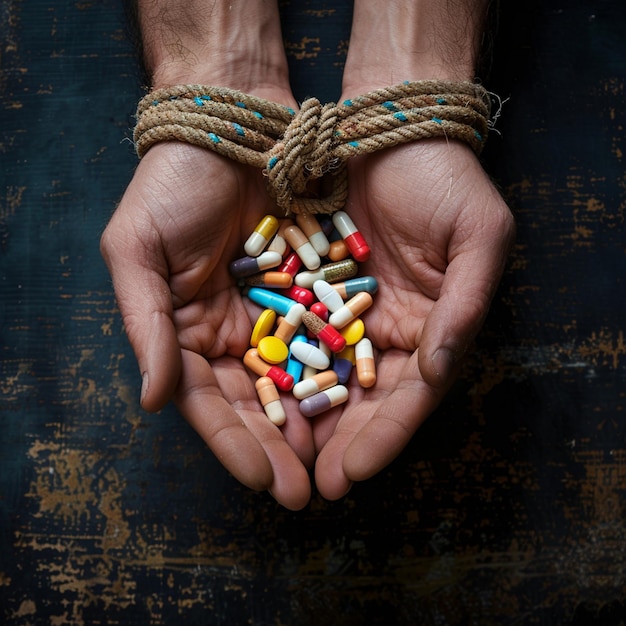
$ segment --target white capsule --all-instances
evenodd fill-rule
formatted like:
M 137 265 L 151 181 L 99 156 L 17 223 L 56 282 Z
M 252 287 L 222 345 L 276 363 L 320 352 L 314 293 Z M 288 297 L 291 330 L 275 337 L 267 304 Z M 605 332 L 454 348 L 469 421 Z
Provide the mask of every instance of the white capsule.
M 339 309 L 329 316 L 328 322 L 336 328 L 341 329 L 370 307 L 373 303 L 373 299 L 370 293 L 364 292 L 360 292 L 349 300 Z
M 338 374 L 333 370 L 326 370 L 316 374 L 308 379 L 302 380 L 295 384 L 292 391 L 294 396 L 295 397 L 300 400 L 325 390 L 337 384 L 338 384 Z
M 255 384 L 259 399 L 267 416 L 275 425 L 279 426 L 285 423 L 286 419 L 286 414 L 282 405 L 278 391 L 272 379 L 266 376 L 258 378 Z
M 314 215 L 306 213 L 296 215 L 296 223 L 308 238 L 311 244 L 320 257 L 326 256 L 328 253 L 330 248 L 330 244 L 317 219 Z
M 313 290 L 318 300 L 324 304 L 331 313 L 336 311 L 344 305 L 344 301 L 336 289 L 330 284 L 324 280 L 316 280 L 313 284 Z
M 320 267 L 321 261 L 320 257 L 311 244 L 307 237 L 298 226 L 293 225 L 285 228 L 283 235 L 285 239 L 300 258 L 308 270 L 315 270 Z
M 355 346 L 355 352 L 357 379 L 360 385 L 365 388 L 372 387 L 376 382 L 377 375 L 372 343 L 368 338 L 362 338 Z
M 320 349 L 310 344 L 302 342 L 292 342 L 290 345 L 291 354 L 297 359 L 306 365 L 308 365 L 318 370 L 324 370 L 329 368 L 330 364 L 330 360 L 328 356 L 323 353 Z
M 300 303 L 295 303 L 281 319 L 273 335 L 286 343 L 290 342 L 301 324 L 302 320 L 302 316 L 306 309 L 304 305 Z
M 255 257 L 259 255 L 265 248 L 278 229 L 279 225 L 278 219 L 271 215 L 266 215 L 259 223 L 250 235 L 244 245 L 244 250 L 247 255 Z

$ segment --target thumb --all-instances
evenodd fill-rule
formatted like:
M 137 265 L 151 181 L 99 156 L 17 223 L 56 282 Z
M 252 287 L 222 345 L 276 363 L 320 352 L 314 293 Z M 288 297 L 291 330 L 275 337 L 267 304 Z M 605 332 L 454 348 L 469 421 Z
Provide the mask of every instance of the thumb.
M 136 233 L 135 228 L 123 228 L 115 214 L 101 237 L 100 250 L 111 275 L 114 288 L 127 336 L 136 356 L 142 378 L 141 401 L 142 407 L 149 412 L 159 411 L 170 399 L 177 385 L 181 369 L 181 352 L 172 318 L 172 300 L 167 278 L 167 267 L 159 243 L 148 244 L 137 237 L 133 239 L 128 233 Z
M 460 362 L 465 352 L 479 331 L 487 314 L 501 275 L 506 255 L 500 251 L 483 250 L 472 253 L 460 254 L 451 261 L 447 268 L 440 295 L 426 319 L 420 343 L 418 354 L 420 372 L 425 382 L 434 387 L 445 387 L 452 382 L 459 368 Z

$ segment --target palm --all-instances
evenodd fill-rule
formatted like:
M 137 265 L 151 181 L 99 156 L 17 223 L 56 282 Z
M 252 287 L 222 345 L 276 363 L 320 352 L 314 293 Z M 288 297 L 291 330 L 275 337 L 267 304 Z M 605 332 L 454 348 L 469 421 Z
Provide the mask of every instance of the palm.
M 367 334 L 378 351 L 377 366 L 378 378 L 375 387 L 364 391 L 352 382 L 350 399 L 343 409 L 316 425 L 316 444 L 321 450 L 316 467 L 316 481 L 322 492 L 329 497 L 338 497 L 348 488 L 350 479 L 362 479 L 376 473 L 396 456 L 415 431 L 442 399 L 447 387 L 438 377 L 431 356 L 448 334 L 454 350 L 461 352 L 479 328 L 500 275 L 512 232 L 510 213 L 474 159 L 464 146 L 452 146 L 442 142 L 424 142 L 354 160 L 350 165 L 349 213 L 369 243 L 373 254 L 364 271 L 377 277 L 379 287 L 374 306 L 364 314 Z
M 203 150 L 178 144 L 159 144 L 144 157 L 103 239 L 103 250 L 113 276 L 129 338 L 141 361 L 151 362 L 149 387 L 142 404 L 154 411 L 172 396 L 182 413 L 222 461 L 244 484 L 258 488 L 270 487 L 275 497 L 289 507 L 298 508 L 309 499 L 309 483 L 302 461 L 312 463 L 313 449 L 310 425 L 299 419 L 284 433 L 271 424 L 260 409 L 253 384 L 240 359 L 249 345 L 252 315 L 228 272 L 229 261 L 241 255 L 242 243 L 262 215 L 271 210 L 261 175 Z M 137 293 L 125 293 L 133 288 Z

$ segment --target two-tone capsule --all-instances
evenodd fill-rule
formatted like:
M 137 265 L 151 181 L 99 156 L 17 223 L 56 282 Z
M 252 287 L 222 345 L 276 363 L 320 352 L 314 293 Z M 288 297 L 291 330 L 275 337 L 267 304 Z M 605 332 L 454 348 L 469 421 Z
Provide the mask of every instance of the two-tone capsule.
M 360 292 L 349 300 L 339 309 L 331 314 L 328 321 L 336 328 L 341 329 L 373 305 L 373 299 L 370 293 L 364 292 Z
M 343 385 L 335 385 L 330 388 L 308 397 L 300 401 L 299 407 L 302 414 L 308 417 L 314 417 L 344 403 L 348 400 L 348 389 Z
M 289 391 L 293 388 L 294 382 L 294 378 L 284 370 L 276 365 L 271 365 L 262 359 L 255 348 L 249 348 L 245 354 L 243 360 L 245 366 L 259 376 L 267 376 L 271 378 L 279 389 L 285 391 Z
M 355 362 L 357 379 L 361 387 L 366 388 L 370 388 L 376 383 L 377 375 L 372 343 L 368 338 L 362 338 L 355 346 Z
M 309 240 L 299 227 L 294 224 L 285 228 L 283 235 L 287 242 L 300 258 L 308 270 L 314 270 L 320 267 L 321 261 L 320 257 Z
M 340 282 L 355 276 L 358 271 L 358 267 L 356 263 L 353 259 L 344 259 L 344 260 L 323 265 L 316 271 L 304 271 L 297 274 L 294 279 L 295 284 L 310 289 L 317 280 L 323 280 L 329 283 Z
M 255 383 L 255 386 L 259 400 L 267 416 L 276 426 L 280 426 L 284 424 L 286 420 L 286 414 L 283 406 L 276 386 L 273 380 L 267 376 L 260 376 Z
M 292 392 L 295 398 L 301 400 L 334 386 L 339 382 L 337 374 L 334 370 L 326 370 L 316 373 L 311 377 L 300 381 L 294 385 Z
M 282 261 L 282 256 L 277 252 L 266 251 L 256 257 L 248 256 L 243 257 L 232 262 L 229 266 L 229 270 L 232 276 L 236 278 L 245 278 L 266 270 L 277 267 Z
M 336 328 L 326 322 L 312 311 L 305 311 L 302 316 L 302 323 L 322 342 L 333 352 L 339 352 L 346 346 L 346 340 Z
M 247 255 L 254 257 L 259 255 L 266 247 L 279 228 L 279 222 L 277 218 L 271 215 L 266 215 L 257 225 L 244 244 L 244 250 Z
M 343 211 L 338 211 L 333 214 L 332 219 L 334 225 L 346 244 L 351 254 L 357 261 L 362 262 L 366 261 L 370 255 L 370 249 L 364 238 L 350 217 Z

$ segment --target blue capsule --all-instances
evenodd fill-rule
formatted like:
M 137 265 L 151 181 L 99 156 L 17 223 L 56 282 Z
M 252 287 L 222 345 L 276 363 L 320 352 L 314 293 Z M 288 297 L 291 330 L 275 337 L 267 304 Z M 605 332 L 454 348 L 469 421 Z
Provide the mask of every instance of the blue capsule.
M 261 306 L 265 309 L 270 309 L 283 316 L 287 315 L 292 306 L 298 303 L 296 301 L 269 290 L 256 287 L 251 287 L 244 293 L 248 298 Z

